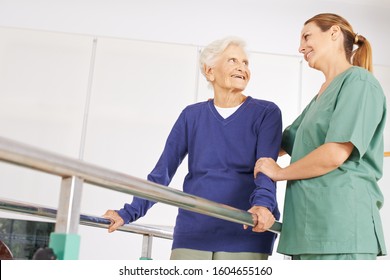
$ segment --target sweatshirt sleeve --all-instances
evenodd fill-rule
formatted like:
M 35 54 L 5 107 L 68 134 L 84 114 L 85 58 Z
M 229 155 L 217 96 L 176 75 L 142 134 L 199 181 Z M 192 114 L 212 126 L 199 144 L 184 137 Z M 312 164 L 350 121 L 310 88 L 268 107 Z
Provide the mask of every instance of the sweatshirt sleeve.
M 148 176 L 147 180 L 161 185 L 168 186 L 182 161 L 188 153 L 186 130 L 185 127 L 185 110 L 184 110 L 174 125 L 168 137 L 163 151 L 157 163 L 154 168 Z M 131 204 L 126 203 L 123 208 L 117 211 L 118 213 L 126 223 L 133 222 L 146 214 L 147 212 L 156 202 L 137 197 L 134 197 Z
M 258 136 L 258 142 L 256 154 L 256 158 L 258 159 L 262 157 L 272 157 L 276 162 L 281 144 L 282 130 L 282 122 L 281 111 L 275 104 L 271 103 L 267 108 L 266 112 L 260 122 L 260 126 Z M 250 200 L 252 206 L 265 206 L 272 212 L 277 211 L 276 190 L 276 183 L 267 176 L 261 173 L 255 179 L 256 188 L 252 194 Z

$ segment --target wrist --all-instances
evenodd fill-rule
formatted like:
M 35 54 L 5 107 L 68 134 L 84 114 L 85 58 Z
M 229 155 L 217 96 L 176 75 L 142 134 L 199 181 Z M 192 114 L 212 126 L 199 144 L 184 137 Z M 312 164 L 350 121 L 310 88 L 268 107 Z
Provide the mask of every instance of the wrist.
M 275 181 L 281 181 L 285 180 L 285 168 L 281 168 L 276 172 L 275 177 Z

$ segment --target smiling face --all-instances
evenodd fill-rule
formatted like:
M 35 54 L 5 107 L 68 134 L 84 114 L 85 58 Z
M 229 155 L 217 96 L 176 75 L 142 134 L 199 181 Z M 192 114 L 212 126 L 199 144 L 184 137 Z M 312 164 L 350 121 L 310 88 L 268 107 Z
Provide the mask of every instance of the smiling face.
M 225 50 L 218 58 L 214 66 L 212 67 L 207 67 L 205 72 L 208 79 L 213 86 L 215 91 L 222 92 L 242 92 L 246 87 L 250 79 L 250 71 L 248 67 L 248 60 L 247 56 L 245 52 L 240 46 L 234 45 L 229 45 Z
M 324 63 L 330 59 L 334 51 L 332 41 L 332 28 L 326 31 L 322 31 L 314 22 L 310 22 L 303 27 L 301 34 L 301 40 L 299 50 L 299 52 L 303 54 L 305 59 L 308 63 L 310 67 L 320 70 Z

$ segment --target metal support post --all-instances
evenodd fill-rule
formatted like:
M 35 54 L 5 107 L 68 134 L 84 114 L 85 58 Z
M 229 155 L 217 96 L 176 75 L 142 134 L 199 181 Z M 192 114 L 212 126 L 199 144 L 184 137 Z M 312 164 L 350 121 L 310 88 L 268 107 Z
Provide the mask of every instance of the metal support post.
M 82 189 L 83 180 L 75 176 L 71 177 L 62 177 L 60 196 L 56 220 L 55 232 L 51 234 L 49 247 L 52 248 L 58 259 L 63 260 L 74 260 L 78 259 L 80 243 L 80 237 L 78 234 L 78 227 L 80 220 L 80 209 Z
M 143 235 L 142 252 L 140 260 L 152 260 L 151 255 L 152 246 L 153 236 L 151 235 Z

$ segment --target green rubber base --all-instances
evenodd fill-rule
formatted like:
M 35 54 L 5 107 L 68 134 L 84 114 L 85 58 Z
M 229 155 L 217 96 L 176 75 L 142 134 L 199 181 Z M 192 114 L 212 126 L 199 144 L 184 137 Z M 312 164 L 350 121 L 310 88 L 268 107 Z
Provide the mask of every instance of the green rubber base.
M 79 255 L 80 241 L 80 236 L 76 234 L 51 233 L 49 247 L 52 248 L 57 257 L 58 260 L 77 260 Z

